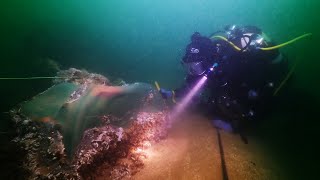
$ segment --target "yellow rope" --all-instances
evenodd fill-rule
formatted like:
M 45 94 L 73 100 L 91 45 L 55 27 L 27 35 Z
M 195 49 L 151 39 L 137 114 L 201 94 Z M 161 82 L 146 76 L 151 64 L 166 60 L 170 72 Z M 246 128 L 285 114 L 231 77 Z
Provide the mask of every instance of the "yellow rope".
M 69 77 L 18 77 L 14 78 L 10 77 L 3 77 L 1 78 L 0 79 L 1 80 L 27 80 L 42 79 L 65 79 Z

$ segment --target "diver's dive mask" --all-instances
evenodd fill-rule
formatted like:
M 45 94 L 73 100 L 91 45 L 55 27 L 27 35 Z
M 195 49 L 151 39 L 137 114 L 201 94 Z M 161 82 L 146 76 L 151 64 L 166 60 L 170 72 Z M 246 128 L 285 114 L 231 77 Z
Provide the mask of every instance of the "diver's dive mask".
M 201 51 L 197 48 L 190 48 L 188 52 L 184 57 L 182 60 L 182 63 L 184 67 L 187 71 L 189 75 L 196 76 L 200 76 L 204 74 L 207 70 L 209 66 L 210 66 L 208 57 L 205 56 L 205 55 L 198 53 Z
M 189 75 L 195 76 L 199 76 L 203 75 L 206 71 L 207 67 L 206 69 L 205 66 L 203 62 L 201 61 L 199 62 L 194 62 L 184 63 L 185 67 L 187 70 Z
M 200 55 L 199 50 L 198 48 L 190 48 L 189 52 L 186 54 L 182 61 L 182 65 L 183 64 L 185 69 L 187 70 L 188 74 L 194 76 L 198 76 L 203 75 L 206 70 L 205 61 L 206 63 L 206 58 Z
M 213 54 L 215 53 L 215 47 L 211 40 L 208 38 L 200 35 L 200 33 L 196 32 L 191 36 L 191 42 L 186 48 L 186 53 L 182 60 L 182 63 L 187 71 L 189 75 L 195 76 L 199 76 L 204 75 L 207 70 L 211 64 Z

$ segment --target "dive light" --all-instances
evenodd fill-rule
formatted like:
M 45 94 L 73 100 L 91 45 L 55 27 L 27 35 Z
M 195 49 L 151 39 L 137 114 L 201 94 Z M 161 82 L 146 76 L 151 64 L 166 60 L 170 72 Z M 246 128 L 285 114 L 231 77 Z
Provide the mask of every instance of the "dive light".
M 214 71 L 214 70 L 218 65 L 218 63 L 214 63 L 207 71 L 204 75 L 205 77 L 209 77 L 207 76 Z

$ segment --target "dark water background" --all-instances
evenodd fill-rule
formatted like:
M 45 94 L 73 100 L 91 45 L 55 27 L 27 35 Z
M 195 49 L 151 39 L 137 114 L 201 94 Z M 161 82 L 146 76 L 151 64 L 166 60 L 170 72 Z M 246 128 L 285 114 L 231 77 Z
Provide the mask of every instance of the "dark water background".
M 54 76 L 54 71 L 45 63 L 45 59 L 52 59 L 59 63 L 62 68 L 76 67 L 103 74 L 108 77 L 121 78 L 128 82 L 143 82 L 152 83 L 156 79 L 163 87 L 174 88 L 183 82 L 184 72 L 179 63 L 185 47 L 194 31 L 207 35 L 229 24 L 255 25 L 263 29 L 265 33 L 278 43 L 284 42 L 304 33 L 311 32 L 313 36 L 281 49 L 288 56 L 291 64 L 296 60 L 300 60 L 292 84 L 287 86 L 287 91 L 281 94 L 282 103 L 278 104 L 273 116 L 258 129 L 256 134 L 273 150 L 276 158 L 287 167 L 289 174 L 298 179 L 315 175 L 318 164 L 316 151 L 319 123 L 318 113 L 320 93 L 319 76 L 320 63 L 318 55 L 320 22 L 319 15 L 320 2 L 315 0 L 266 0 L 262 1 L 252 0 L 179 0 L 175 1 L 169 0 L 154 1 L 148 0 L 126 0 L 82 1 L 74 0 L 64 1 L 48 0 L 44 1 L 38 0 L 21 1 L 13 0 L 5 0 L 0 3 L 1 28 L 0 33 L 0 77 Z M 5 112 L 13 106 L 48 88 L 51 84 L 50 80 L 16 81 L 0 80 L 1 111 Z M 6 119 L 6 115 L 2 113 L 0 129 L 3 132 L 10 131 L 10 125 Z M 5 146 L 8 138 L 1 134 L 1 145 Z M 2 150 L 2 155 L 8 151 Z

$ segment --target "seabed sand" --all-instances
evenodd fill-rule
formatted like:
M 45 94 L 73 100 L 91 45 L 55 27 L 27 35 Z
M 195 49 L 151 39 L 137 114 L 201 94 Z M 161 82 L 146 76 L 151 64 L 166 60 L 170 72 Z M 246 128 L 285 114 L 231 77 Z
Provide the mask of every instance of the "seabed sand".
M 209 120 L 203 117 L 189 114 L 174 124 L 166 139 L 154 145 L 147 150 L 147 156 L 144 168 L 133 177 L 135 179 L 165 179 L 169 180 L 186 179 L 227 179 L 279 179 L 287 179 L 285 172 L 277 164 L 277 160 L 264 148 L 262 143 L 254 139 L 249 137 L 249 143 L 244 145 L 239 135 L 228 133 L 219 129 L 224 156 L 226 170 L 225 177 L 222 170 L 221 155 L 219 148 L 218 130 L 214 128 Z

